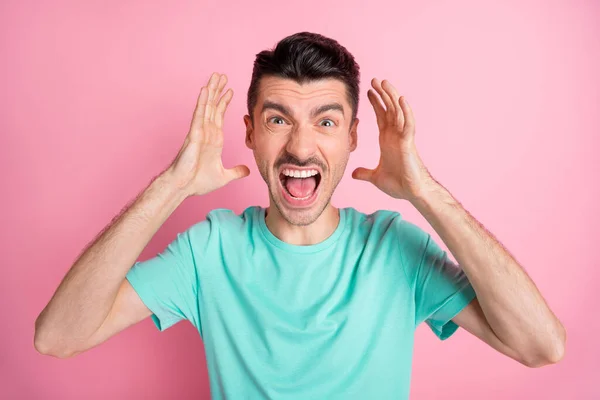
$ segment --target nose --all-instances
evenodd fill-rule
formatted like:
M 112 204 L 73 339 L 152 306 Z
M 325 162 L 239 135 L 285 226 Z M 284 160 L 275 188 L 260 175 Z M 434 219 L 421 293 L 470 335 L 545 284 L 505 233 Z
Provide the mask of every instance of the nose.
M 317 132 L 309 127 L 298 127 L 297 129 L 293 130 L 289 137 L 286 147 L 286 151 L 300 160 L 305 160 L 314 155 L 317 149 Z

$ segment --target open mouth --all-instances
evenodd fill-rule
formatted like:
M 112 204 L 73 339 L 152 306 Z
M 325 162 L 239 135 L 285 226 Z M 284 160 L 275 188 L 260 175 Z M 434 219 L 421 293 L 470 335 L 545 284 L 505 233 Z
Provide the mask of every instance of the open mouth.
M 319 170 L 312 168 L 303 169 L 291 168 L 283 168 L 278 176 L 280 180 L 284 197 L 290 204 L 297 206 L 306 206 L 311 204 L 316 199 L 322 177 Z

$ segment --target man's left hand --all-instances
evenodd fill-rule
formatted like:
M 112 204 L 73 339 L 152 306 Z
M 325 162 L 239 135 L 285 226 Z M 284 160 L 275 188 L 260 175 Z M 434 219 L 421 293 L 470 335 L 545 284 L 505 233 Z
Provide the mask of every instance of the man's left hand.
M 434 181 L 418 154 L 415 145 L 415 122 L 413 113 L 404 96 L 400 96 L 395 87 L 385 78 L 381 83 L 374 77 L 371 82 L 374 89 L 368 89 L 368 97 L 375 111 L 379 133 L 379 142 L 381 153 L 379 163 L 375 169 L 358 168 L 352 173 L 353 178 L 370 182 L 387 194 L 394 198 L 412 200 L 420 196 L 427 185 Z

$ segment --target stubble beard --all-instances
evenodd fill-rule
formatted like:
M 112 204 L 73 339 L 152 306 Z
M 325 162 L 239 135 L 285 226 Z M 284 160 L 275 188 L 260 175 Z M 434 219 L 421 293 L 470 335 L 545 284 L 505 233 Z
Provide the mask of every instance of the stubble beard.
M 269 168 L 266 162 L 261 161 L 257 159 L 257 165 L 260 173 L 268 188 L 271 204 L 274 204 L 279 213 L 290 225 L 299 226 L 305 226 L 314 223 L 322 214 L 330 204 L 333 193 L 341 179 L 345 165 L 342 168 L 342 172 L 339 177 L 334 176 L 335 180 L 334 185 L 328 193 L 325 193 L 323 186 L 317 189 L 321 192 L 317 195 L 320 197 L 327 195 L 327 200 L 323 202 L 322 197 L 317 204 L 313 206 L 316 210 L 297 211 L 301 214 L 300 218 L 292 218 L 288 211 L 283 207 L 281 197 L 279 194 L 279 177 L 275 176 L 271 183 L 268 172 Z M 322 176 L 320 185 L 324 185 L 324 180 Z

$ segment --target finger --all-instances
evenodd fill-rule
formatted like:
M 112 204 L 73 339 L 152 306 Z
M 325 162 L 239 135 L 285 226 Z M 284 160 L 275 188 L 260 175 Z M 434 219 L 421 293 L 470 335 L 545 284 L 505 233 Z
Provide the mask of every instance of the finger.
M 378 126 L 381 127 L 385 125 L 385 110 L 379 98 L 372 89 L 368 89 L 367 94 L 368 98 L 374 109 L 376 115 L 377 121 Z
M 400 96 L 396 88 L 387 80 L 382 80 L 382 87 L 390 97 L 392 99 L 395 109 L 396 113 L 397 121 L 400 127 L 404 127 L 404 120 L 403 111 L 399 104 L 399 100 Z
M 215 113 L 215 117 L 214 122 L 218 128 L 222 128 L 224 119 L 224 115 L 227 108 L 233 96 L 233 91 L 230 87 L 221 98 L 217 106 Z
M 208 85 L 208 97 L 205 109 L 204 116 L 204 122 L 209 122 L 211 118 L 214 108 L 214 98 L 217 86 L 220 76 L 218 73 L 214 72 L 209 80 Z
M 412 109 L 403 95 L 399 99 L 399 104 L 401 107 L 405 120 L 404 129 L 414 134 L 415 130 L 415 120 L 414 115 Z
M 202 87 L 198 98 L 195 110 L 193 116 L 191 124 L 190 130 L 194 136 L 198 135 L 201 130 L 204 120 L 204 114 L 207 100 L 208 96 L 208 90 L 206 87 Z
M 371 181 L 374 171 L 375 170 L 368 169 L 361 167 L 359 167 L 353 171 L 352 176 L 354 179 L 366 181 Z
M 233 180 L 244 178 L 250 174 L 250 171 L 248 167 L 244 165 L 239 165 L 230 169 L 225 169 L 225 173 L 229 183 Z
M 222 75 L 221 75 L 217 85 L 217 89 L 216 90 L 214 99 L 214 103 L 218 102 L 221 96 L 222 91 L 224 88 L 228 80 L 225 74 L 224 74 Z M 216 109 L 217 111 L 218 103 L 213 109 L 213 113 L 211 116 L 211 121 L 214 121 L 217 113 Z
M 394 113 L 392 114 L 395 115 L 395 107 L 389 95 L 385 92 L 381 86 L 381 84 L 376 78 L 372 78 L 372 85 L 382 99 L 385 105 L 388 117 L 390 113 Z

